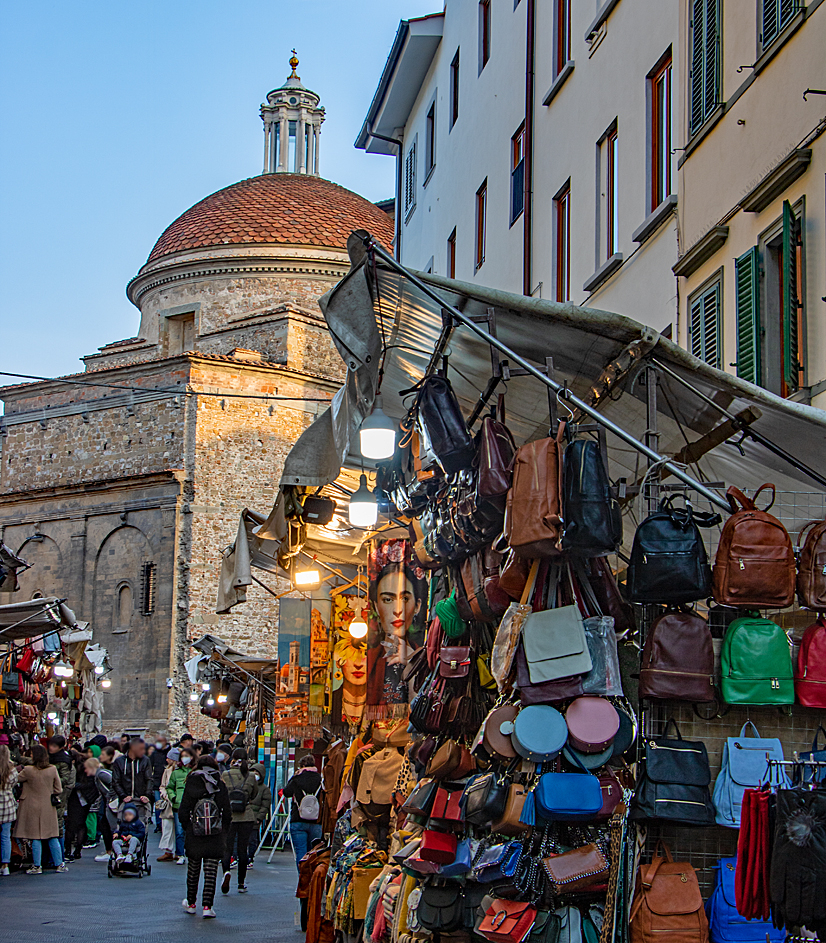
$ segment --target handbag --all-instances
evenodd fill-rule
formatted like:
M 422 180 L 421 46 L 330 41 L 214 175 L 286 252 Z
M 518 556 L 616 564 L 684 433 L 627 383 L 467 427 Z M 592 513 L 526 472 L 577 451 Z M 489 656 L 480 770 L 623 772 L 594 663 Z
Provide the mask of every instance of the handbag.
M 462 801 L 462 788 L 451 789 L 441 785 L 437 790 L 430 813 L 428 827 L 442 828 L 461 831 L 464 820 Z
M 505 704 L 494 708 L 489 712 L 476 736 L 472 749 L 475 751 L 480 745 L 487 757 L 503 760 L 511 760 L 517 756 L 511 739 L 510 732 L 513 728 L 513 724 L 519 709 L 513 704 Z M 503 725 L 507 725 L 503 731 Z
M 534 588 L 540 561 L 534 560 L 531 566 L 529 577 L 523 589 L 519 603 L 511 603 L 504 615 L 497 630 L 491 653 L 491 673 L 495 679 L 500 692 L 509 692 L 513 683 L 514 658 L 522 633 L 524 623 L 532 613 L 532 608 L 528 603 Z
M 425 818 L 429 816 L 440 783 L 433 779 L 425 779 L 418 782 L 411 793 L 401 807 L 401 811 L 407 815 Z
M 531 567 L 531 561 L 518 555 L 511 550 L 507 554 L 500 568 L 499 581 L 499 588 L 509 597 L 514 600 L 520 599 L 528 581 Z
M 459 929 L 462 925 L 464 908 L 461 884 L 448 884 L 446 885 L 426 885 L 422 890 L 422 894 L 416 910 L 417 918 L 422 927 L 431 932 L 447 933 Z
M 3 694 L 14 696 L 19 694 L 21 689 L 21 675 L 16 671 L 3 671 L 0 680 L 0 688 Z
M 715 867 L 717 874 L 714 890 L 706 903 L 705 908 L 709 924 L 710 938 L 715 943 L 786 943 L 786 928 L 776 929 L 771 921 L 749 920 L 738 913 L 735 898 L 735 875 L 737 864 L 737 857 L 720 859 Z
M 434 779 L 461 779 L 476 769 L 476 763 L 467 747 L 461 745 L 454 740 L 447 740 L 435 752 L 427 766 L 427 775 Z
M 495 899 L 487 909 L 483 918 L 479 923 L 477 933 L 494 943 L 522 943 L 533 925 L 536 917 L 536 908 L 527 902 Z
M 587 644 L 593 667 L 582 679 L 583 693 L 592 695 L 609 696 L 622 696 L 623 692 L 616 634 L 613 617 L 600 615 L 586 618 L 583 621 Z
M 798 653 L 794 682 L 796 699 L 802 705 L 818 708 L 826 708 L 826 617 L 820 615 L 815 623 L 807 628 L 803 635 Z
M 512 841 L 507 843 L 494 845 L 487 848 L 477 860 L 473 868 L 473 876 L 480 883 L 493 883 L 499 881 L 506 881 L 512 879 L 517 872 L 523 849 L 522 842 Z
M 457 847 L 457 839 L 455 834 L 448 832 L 443 832 L 430 829 L 426 829 L 423 834 L 418 854 L 423 860 L 439 864 L 449 864 L 455 860 Z
M 479 826 L 486 826 L 498 819 L 503 815 L 508 796 L 508 785 L 503 776 L 493 772 L 489 772 L 471 779 L 466 786 L 462 799 L 465 821 L 472 825 Z
M 448 864 L 442 865 L 439 872 L 442 877 L 449 878 L 466 876 L 471 870 L 472 864 L 471 843 L 469 839 L 463 839 L 457 843 L 457 847 L 455 859 L 452 863 Z
M 619 729 L 620 720 L 618 712 L 609 701 L 601 697 L 585 696 L 576 699 L 569 704 L 565 714 L 565 719 L 568 729 L 568 742 L 573 749 L 586 753 L 600 753 L 612 744 Z
M 445 696 L 446 690 L 446 683 L 445 679 L 438 677 L 438 667 L 430 677 L 428 681 L 414 698 L 410 706 L 410 724 L 421 733 L 441 733 L 445 727 L 448 704 Z
M 449 381 L 442 374 L 435 374 L 425 378 L 418 386 L 417 398 L 413 407 L 424 447 L 432 452 L 447 476 L 472 467 L 475 454 L 473 444 L 455 394 Z
M 804 762 L 809 761 L 817 761 L 822 762 L 826 761 L 826 745 L 820 749 L 818 743 L 821 732 L 824 736 L 824 741 L 826 741 L 826 731 L 821 724 L 819 725 L 814 738 L 811 751 L 800 752 L 800 760 Z M 826 767 L 808 767 L 804 765 L 802 773 L 803 782 L 812 783 L 826 781 Z
M 523 645 L 519 644 L 515 654 L 516 685 L 519 693 L 520 703 L 524 706 L 543 704 L 551 704 L 583 695 L 583 677 L 579 674 L 569 677 L 546 681 L 535 684 L 531 682 Z
M 491 833 L 515 837 L 521 835 L 527 830 L 527 826 L 521 821 L 521 817 L 527 793 L 527 788 L 523 784 L 511 783 L 508 788 L 507 796 L 504 809 L 499 819 L 492 822 L 491 827 Z
M 565 448 L 563 463 L 563 510 L 565 524 L 562 543 L 563 549 L 584 556 L 601 556 L 615 551 L 622 537 L 622 523 L 619 505 L 612 493 L 605 464 L 599 443 L 592 439 L 576 439 Z
M 674 862 L 669 849 L 663 845 L 664 857 L 657 853 L 649 864 L 640 864 L 637 876 L 636 890 L 630 912 L 630 943 L 654 943 L 659 940 L 692 941 L 696 943 L 708 943 L 708 923 L 695 870 L 689 862 Z
M 674 611 L 667 612 L 655 621 L 646 638 L 642 653 L 638 695 L 642 698 L 676 700 L 698 703 L 714 701 L 714 656 L 712 639 L 708 624 L 705 619 L 693 612 Z
M 439 675 L 443 678 L 463 678 L 468 676 L 471 664 L 471 648 L 467 646 L 442 646 L 439 655 Z
M 644 772 L 637 784 L 630 817 L 634 820 L 662 821 L 677 825 L 694 826 L 708 826 L 714 823 L 714 810 L 709 793 L 709 785 L 711 777 L 707 752 L 704 742 L 683 740 L 675 721 L 672 717 L 666 725 L 663 737 L 645 740 L 645 765 Z M 668 738 L 668 729 L 673 724 L 677 739 Z
M 609 819 L 619 804 L 623 797 L 623 789 L 621 785 L 614 775 L 609 770 L 599 775 L 600 788 L 602 793 L 603 803 L 602 807 L 595 818 L 600 821 L 605 821 Z
M 505 424 L 504 395 L 499 395 L 495 416 L 489 415 L 483 418 L 475 441 L 478 467 L 477 492 L 481 498 L 504 501 L 512 483 L 513 471 L 512 467 L 516 446 L 512 435 Z
M 738 737 L 728 737 L 723 750 L 721 769 L 714 786 L 713 801 L 716 811 L 716 823 L 733 828 L 740 828 L 743 794 L 747 788 L 755 789 L 778 775 L 770 776 L 769 759 L 783 760 L 784 756 L 781 741 L 776 738 L 761 738 L 753 722 L 747 721 L 743 726 Z M 774 784 L 788 787 L 788 778 L 780 766 L 779 781 Z M 749 726 L 753 733 L 753 737 L 745 736 Z
M 535 763 L 547 762 L 556 758 L 566 743 L 568 736 L 568 728 L 562 715 L 552 707 L 545 705 L 533 705 L 522 709 L 517 716 L 511 732 L 511 739 L 516 752 L 525 759 Z M 509 728 L 504 724 L 503 733 Z
M 603 882 L 608 878 L 609 862 L 600 848 L 594 842 L 587 845 L 542 859 L 542 865 L 551 887 L 555 894 L 575 892 Z
M 524 622 L 522 629 L 522 639 L 531 682 L 536 683 L 588 673 L 592 667 L 581 613 L 577 605 L 569 605 L 531 613 Z M 556 595 L 556 586 L 552 583 L 548 595 L 552 600 Z M 553 577 L 558 578 L 559 570 L 554 568 Z
M 532 794 L 526 802 L 523 811 L 523 821 L 529 818 L 528 824 L 535 824 L 529 819 L 538 819 L 542 821 L 581 821 L 594 818 L 602 810 L 603 798 L 599 778 L 583 769 L 582 773 L 553 772 L 542 774 Z

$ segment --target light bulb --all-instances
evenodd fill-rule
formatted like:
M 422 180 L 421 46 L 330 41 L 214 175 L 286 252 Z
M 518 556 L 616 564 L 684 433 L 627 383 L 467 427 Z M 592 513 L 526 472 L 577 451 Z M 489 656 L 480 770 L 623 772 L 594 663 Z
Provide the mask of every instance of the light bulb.
M 308 569 L 306 570 L 296 571 L 294 579 L 296 586 L 308 587 L 320 585 L 321 580 L 321 575 L 319 569 Z
M 194 692 L 190 694 L 190 701 L 195 702 L 199 701 L 199 696 L 197 692 Z
M 53 667 L 53 672 L 55 677 L 66 678 L 71 677 L 73 673 L 72 667 L 62 660 L 58 660 Z
M 227 699 L 227 695 L 225 694 L 219 694 L 217 698 L 217 701 L 219 704 L 226 703 Z
M 367 528 L 376 524 L 378 513 L 378 508 L 375 496 L 368 488 L 366 475 L 361 473 L 359 487 L 350 499 L 349 508 L 349 521 L 354 527 Z
M 362 423 L 359 434 L 361 452 L 364 457 L 378 460 L 392 457 L 394 453 L 396 428 L 395 423 L 383 412 L 381 395 L 377 395 L 371 412 Z
M 55 712 L 50 712 L 47 714 L 47 718 L 52 721 L 56 721 L 58 718 L 58 714 Z
M 105 671 L 105 667 L 102 665 L 96 665 L 94 668 L 94 673 L 98 675 L 102 675 Z
M 111 679 L 107 678 L 104 678 L 101 682 L 101 688 L 102 686 L 105 690 L 106 689 L 110 688 L 112 683 Z
M 209 683 L 202 683 L 201 688 L 203 692 L 207 692 L 211 689 Z
M 207 706 L 212 706 L 216 703 L 215 702 L 214 698 L 210 697 L 209 697 L 206 702 Z
M 358 639 L 364 638 L 367 634 L 368 630 L 368 624 L 360 617 L 358 617 L 352 621 L 349 626 L 349 630 L 351 637 Z

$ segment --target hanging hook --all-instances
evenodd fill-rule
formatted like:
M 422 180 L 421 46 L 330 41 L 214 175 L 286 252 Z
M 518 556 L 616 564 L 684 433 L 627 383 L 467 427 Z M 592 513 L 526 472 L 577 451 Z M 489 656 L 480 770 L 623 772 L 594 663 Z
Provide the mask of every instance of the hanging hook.
M 569 405 L 561 397 L 562 389 L 556 391 L 556 398 L 558 402 L 568 413 L 570 418 L 570 422 L 573 422 L 574 418 L 574 414 Z M 567 391 L 567 384 L 564 388 L 565 391 Z

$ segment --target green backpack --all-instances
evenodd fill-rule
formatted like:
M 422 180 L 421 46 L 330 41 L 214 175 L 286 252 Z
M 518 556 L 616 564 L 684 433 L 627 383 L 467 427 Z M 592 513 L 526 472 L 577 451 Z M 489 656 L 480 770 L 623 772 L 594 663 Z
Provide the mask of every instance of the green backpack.
M 780 626 L 770 620 L 751 615 L 736 619 L 729 625 L 722 647 L 721 663 L 723 697 L 726 703 L 765 705 L 794 703 L 794 686 L 790 644 L 787 635 Z

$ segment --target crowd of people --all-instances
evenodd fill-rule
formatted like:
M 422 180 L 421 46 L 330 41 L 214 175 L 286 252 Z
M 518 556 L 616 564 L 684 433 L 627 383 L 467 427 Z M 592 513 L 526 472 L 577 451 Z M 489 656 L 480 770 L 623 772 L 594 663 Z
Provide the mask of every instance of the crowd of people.
M 238 893 L 247 893 L 246 877 L 271 810 L 272 794 L 261 764 L 251 764 L 246 750 L 226 743 L 213 744 L 185 734 L 173 745 L 162 735 L 149 745 L 142 739 L 124 735 L 116 742 L 99 735 L 84 743 L 69 743 L 58 734 L 24 752 L 19 741 L 0 745 L 0 875 L 9 875 L 13 837 L 21 850 L 30 845 L 32 863 L 26 874 L 42 875 L 45 854 L 58 874 L 68 871 L 66 862 L 80 859 L 84 850 L 97 848 L 102 840 L 105 848 L 93 859 L 117 868 L 139 866 L 150 829 L 160 834 L 158 861 L 187 865 L 185 912 L 196 914 L 197 892 L 203 871 L 202 916 L 215 917 L 214 903 L 219 867 L 222 871 L 221 890 L 225 895 L 231 890 L 232 872 L 236 868 Z

